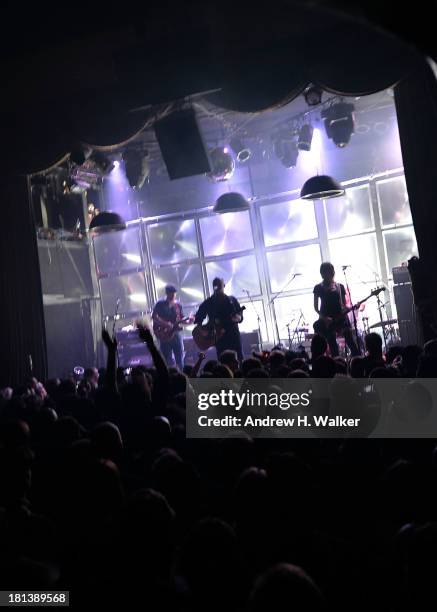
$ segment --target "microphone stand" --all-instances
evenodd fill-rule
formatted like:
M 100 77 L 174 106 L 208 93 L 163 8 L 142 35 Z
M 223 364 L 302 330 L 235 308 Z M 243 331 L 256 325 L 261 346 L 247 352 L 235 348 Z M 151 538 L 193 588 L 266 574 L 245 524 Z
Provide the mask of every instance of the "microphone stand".
M 362 352 L 360 339 L 358 335 L 357 319 L 356 315 L 355 308 L 352 308 L 353 321 L 357 346 L 360 354 L 360 356 Z M 343 276 L 344 274 L 346 288 L 348 293 L 351 304 L 353 307 L 353 303 L 346 272 L 346 267 L 343 266 Z
M 276 299 L 276 298 L 280 296 L 297 276 L 301 274 L 297 273 L 293 273 L 291 277 L 287 282 L 284 287 L 273 296 L 269 302 L 269 307 L 273 306 Z M 274 313 L 275 329 L 278 340 L 279 345 L 280 343 L 280 337 L 276 313 Z
M 249 291 L 245 289 L 244 291 L 247 295 L 254 311 L 256 315 L 257 321 L 258 341 L 259 339 L 258 346 L 258 350 L 263 351 L 263 345 L 261 331 L 261 320 L 258 312 L 256 308 L 251 295 Z

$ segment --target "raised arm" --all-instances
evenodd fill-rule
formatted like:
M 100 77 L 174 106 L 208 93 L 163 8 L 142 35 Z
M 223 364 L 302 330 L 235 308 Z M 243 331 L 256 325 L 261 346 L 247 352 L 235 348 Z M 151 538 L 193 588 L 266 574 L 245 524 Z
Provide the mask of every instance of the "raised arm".
M 152 357 L 153 363 L 156 369 L 156 378 L 153 385 L 152 394 L 152 407 L 157 415 L 163 414 L 165 410 L 167 401 L 169 385 L 169 373 L 167 365 L 160 351 L 156 346 L 152 335 L 149 329 L 141 325 L 138 325 L 139 335 L 140 337 L 146 344 Z
M 117 366 L 117 341 L 114 335 L 112 338 L 109 333 L 106 329 L 102 329 L 102 339 L 107 349 L 107 365 L 106 374 L 105 385 L 107 389 L 116 393 L 118 391 L 117 384 L 117 378 L 116 374 Z
M 138 324 L 139 335 L 140 339 L 145 342 L 150 353 L 155 367 L 158 375 L 167 379 L 168 379 L 168 368 L 166 363 L 161 353 L 155 344 L 153 336 L 149 329 L 146 327 Z

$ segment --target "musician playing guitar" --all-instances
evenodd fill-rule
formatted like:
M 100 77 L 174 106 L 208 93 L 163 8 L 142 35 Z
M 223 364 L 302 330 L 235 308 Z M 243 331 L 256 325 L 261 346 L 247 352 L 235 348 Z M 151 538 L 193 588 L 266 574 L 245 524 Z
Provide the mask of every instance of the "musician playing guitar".
M 224 350 L 232 350 L 236 351 L 239 361 L 243 361 L 241 338 L 238 325 L 243 320 L 242 309 L 238 301 L 235 297 L 226 295 L 224 291 L 225 285 L 224 280 L 220 278 L 214 278 L 213 283 L 214 293 L 201 304 L 195 316 L 194 323 L 200 326 L 206 317 L 208 317 L 208 323 L 214 327 L 216 335 L 214 342 L 218 358 Z
M 331 356 L 334 357 L 338 356 L 339 350 L 336 338 L 338 332 L 344 336 L 347 345 L 351 352 L 352 356 L 360 355 L 360 351 L 353 337 L 351 325 L 347 314 L 343 314 L 344 311 L 350 309 L 346 303 L 346 291 L 343 285 L 334 281 L 335 273 L 334 266 L 329 262 L 323 262 L 320 267 L 320 273 L 323 280 L 314 287 L 314 309 L 319 315 L 319 320 L 314 323 L 314 331 L 326 338 L 330 349 Z
M 159 340 L 161 352 L 165 359 L 168 365 L 173 366 L 176 362 L 177 367 L 182 371 L 183 367 L 184 353 L 184 347 L 181 332 L 181 323 L 185 322 L 182 306 L 176 299 L 177 289 L 172 285 L 166 285 L 165 290 L 166 298 L 160 300 L 156 303 L 152 313 L 153 327 L 155 334 Z

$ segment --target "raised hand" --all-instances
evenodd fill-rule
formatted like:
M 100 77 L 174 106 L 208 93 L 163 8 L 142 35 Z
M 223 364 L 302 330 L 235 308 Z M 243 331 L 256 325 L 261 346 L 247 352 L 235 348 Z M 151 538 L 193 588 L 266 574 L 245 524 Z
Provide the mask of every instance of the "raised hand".
M 115 336 L 111 337 L 108 331 L 104 328 L 102 330 L 102 339 L 104 343 L 108 350 L 109 351 L 116 351 L 117 347 L 117 341 Z
M 153 344 L 154 344 L 154 340 L 151 332 L 149 328 L 143 325 L 139 324 L 137 324 L 140 339 L 147 343 L 148 345 Z

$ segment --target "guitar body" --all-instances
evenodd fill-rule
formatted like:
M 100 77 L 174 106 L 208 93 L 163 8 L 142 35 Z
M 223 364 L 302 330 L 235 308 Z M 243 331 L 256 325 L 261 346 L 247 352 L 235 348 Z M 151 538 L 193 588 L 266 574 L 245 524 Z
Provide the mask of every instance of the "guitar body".
M 215 346 L 216 342 L 223 336 L 225 332 L 224 328 L 208 324 L 203 325 L 196 325 L 192 332 L 192 336 L 194 341 L 198 348 L 202 351 L 206 351 L 211 347 Z
M 314 322 L 313 326 L 315 333 L 324 336 L 328 333 L 334 331 L 341 331 L 345 327 L 344 323 L 347 314 L 358 308 L 371 297 L 378 295 L 380 292 L 386 289 L 383 287 L 379 287 L 374 290 L 367 296 L 354 305 L 345 308 L 337 315 L 333 317 L 330 323 L 326 322 L 321 318 Z
M 190 321 L 188 316 L 186 318 L 176 322 L 168 326 L 157 321 L 153 321 L 153 331 L 155 335 L 160 341 L 167 342 L 172 340 L 174 336 L 177 332 L 182 330 L 182 325 Z
M 324 336 L 328 333 L 335 331 L 340 331 L 344 326 L 345 314 L 341 313 L 337 317 L 333 317 L 332 323 L 328 323 L 322 319 L 318 319 L 318 320 L 314 322 L 313 326 L 314 332 L 318 334 Z

